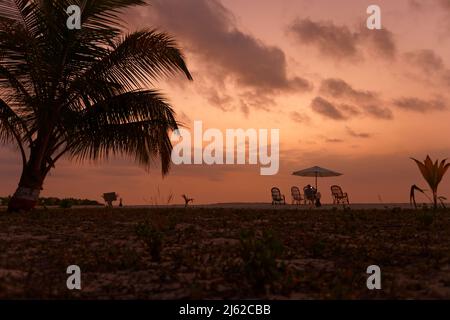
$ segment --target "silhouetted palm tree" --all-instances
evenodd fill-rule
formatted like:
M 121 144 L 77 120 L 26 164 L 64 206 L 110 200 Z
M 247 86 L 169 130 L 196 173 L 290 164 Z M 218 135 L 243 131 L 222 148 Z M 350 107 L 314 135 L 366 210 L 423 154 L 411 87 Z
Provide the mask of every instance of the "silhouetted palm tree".
M 177 128 L 173 109 L 157 91 L 144 89 L 162 77 L 180 72 L 192 79 L 181 52 L 172 38 L 154 30 L 143 30 L 125 35 L 121 15 L 123 10 L 132 6 L 146 4 L 141 0 L 0 0 L 0 140 L 7 143 L 16 142 L 21 155 L 23 167 L 18 189 L 9 203 L 9 211 L 27 210 L 34 207 L 46 177 L 57 161 L 64 155 L 81 160 L 87 159 L 100 160 L 112 155 L 126 155 L 134 157 L 139 164 L 148 165 L 159 156 L 164 174 L 168 172 L 172 147 L 168 132 Z M 65 10 L 71 5 L 78 5 L 81 9 L 81 29 L 70 30 L 67 26 L 68 15 Z

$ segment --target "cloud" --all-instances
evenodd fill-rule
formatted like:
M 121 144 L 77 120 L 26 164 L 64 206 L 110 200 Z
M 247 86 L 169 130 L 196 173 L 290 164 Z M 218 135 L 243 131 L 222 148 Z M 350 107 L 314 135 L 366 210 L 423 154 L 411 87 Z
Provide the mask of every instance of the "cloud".
M 380 30 L 370 30 L 366 28 L 362 28 L 358 35 L 358 39 L 361 44 L 366 44 L 368 49 L 370 50 L 372 54 L 380 56 L 386 59 L 394 59 L 396 55 L 397 49 L 394 37 L 394 34 L 390 31 L 384 28 Z
M 330 78 L 322 81 L 318 92 L 323 96 L 329 97 L 339 102 L 339 109 L 349 118 L 354 116 L 365 115 L 380 119 L 393 119 L 393 113 L 389 108 L 381 106 L 383 103 L 377 92 L 365 90 L 358 90 L 353 87 L 342 79 L 334 78 Z
M 432 3 L 437 4 L 437 7 L 442 9 L 449 10 L 450 12 L 450 0 L 431 0 L 426 4 Z M 426 7 L 426 5 L 418 0 L 409 0 L 409 2 L 410 6 L 417 10 L 423 10 L 424 7 Z
M 241 104 L 241 112 L 247 117 L 249 116 L 250 110 L 250 109 L 247 103 L 244 102 L 246 101 L 242 101 Z
M 344 112 L 350 116 L 358 116 L 362 114 L 361 110 L 356 107 L 356 106 L 348 104 L 341 104 L 340 107 Z
M 313 21 L 309 18 L 303 19 L 297 18 L 288 28 L 289 33 L 293 34 L 296 39 L 302 44 L 304 44 L 316 46 L 321 54 L 338 60 L 359 58 L 363 56 L 364 49 L 371 51 L 385 58 L 394 58 L 396 53 L 396 46 L 392 32 L 385 29 L 379 30 L 368 30 L 362 26 L 358 31 L 351 31 L 349 27 L 336 25 L 328 21 Z
M 441 7 L 445 9 L 450 10 L 450 0 L 438 0 Z
M 423 113 L 438 111 L 442 111 L 447 110 L 448 103 L 442 98 L 437 98 L 430 100 L 424 100 L 419 98 L 413 97 L 404 97 L 399 99 L 395 99 L 393 102 L 395 106 L 401 109 L 408 111 Z
M 421 9 L 422 8 L 422 4 L 417 0 L 409 0 L 409 2 L 408 2 L 411 7 L 417 10 Z
M 192 123 L 192 119 L 184 112 L 182 111 L 178 114 L 177 119 L 181 124 L 182 125 L 186 125 Z
M 350 86 L 348 83 L 341 79 L 333 78 L 329 78 L 331 79 L 326 79 L 322 81 L 319 91 L 322 95 L 323 94 L 330 96 L 334 98 L 341 98 L 348 99 L 352 101 L 357 103 L 375 99 L 377 98 L 377 94 L 373 92 L 369 91 L 363 91 L 357 90 Z
M 231 111 L 235 109 L 232 105 L 233 99 L 229 94 L 220 92 L 216 89 L 213 87 L 205 87 L 200 90 L 202 94 L 212 106 L 216 107 L 223 111 Z
M 343 143 L 344 141 L 345 140 L 334 138 L 329 138 L 325 139 L 325 142 L 330 143 Z
M 389 108 L 380 106 L 375 104 L 368 104 L 363 107 L 363 108 L 367 114 L 371 115 L 373 117 L 380 119 L 389 120 L 394 118 L 393 113 Z
M 310 117 L 303 113 L 295 112 L 291 112 L 290 117 L 294 122 L 302 124 L 307 124 L 311 122 L 311 121 Z
M 446 85 L 450 86 L 450 70 L 446 66 L 443 59 L 437 53 L 432 50 L 428 49 L 423 49 L 405 53 L 404 56 L 407 63 L 423 72 L 427 77 L 433 76 L 433 77 L 437 76 L 438 81 L 442 82 Z
M 355 131 L 349 127 L 346 127 L 348 134 L 353 137 L 358 138 L 363 138 L 365 139 L 370 138 L 373 136 L 369 133 L 367 133 L 363 132 L 359 133 Z
M 448 69 L 444 71 L 443 76 L 443 80 L 444 84 L 448 85 L 449 87 L 450 85 L 450 69 Z
M 258 92 L 248 90 L 240 94 L 238 94 L 238 96 L 241 102 L 241 106 L 244 102 L 247 107 L 248 108 L 252 108 L 260 110 L 269 111 L 270 111 L 270 107 L 274 106 L 277 104 L 276 103 L 273 96 Z
M 266 94 L 290 91 L 300 92 L 311 90 L 312 84 L 307 80 L 297 76 L 290 77 L 287 73 L 287 60 L 284 52 L 278 47 L 269 45 L 249 34 L 240 30 L 236 23 L 236 19 L 231 11 L 226 8 L 219 0 L 158 0 L 152 2 L 150 9 L 154 14 L 154 18 L 161 28 L 167 30 L 177 38 L 182 40 L 182 44 L 202 62 L 202 72 L 207 72 L 212 76 L 223 79 L 228 78 L 232 79 L 240 89 L 248 89 Z M 209 101 L 221 105 L 223 101 L 219 99 L 213 99 Z
M 343 120 L 347 119 L 341 111 L 334 105 L 330 102 L 321 97 L 317 97 L 312 101 L 311 106 L 312 110 L 321 115 L 327 118 L 335 120 Z
M 293 22 L 289 28 L 289 31 L 295 35 L 298 40 L 305 44 L 316 45 L 321 53 L 328 56 L 335 56 L 339 58 L 355 57 L 358 53 L 357 44 L 357 40 L 354 33 L 351 32 L 347 26 L 337 26 L 330 22 L 315 22 L 309 19 L 298 19 Z
M 426 1 L 422 0 L 409 0 L 409 4 L 413 11 L 418 15 L 422 16 L 426 14 L 430 16 L 430 18 L 427 17 L 432 23 L 437 22 L 438 24 L 435 33 L 438 37 L 443 38 L 447 37 L 450 33 L 450 0 L 430 0 Z M 430 24 L 430 22 L 427 23 Z
M 444 68 L 444 64 L 443 59 L 439 56 L 432 50 L 426 49 L 422 49 L 424 50 L 419 50 L 405 53 L 405 58 L 409 63 L 418 67 L 422 70 L 427 73 L 431 73 L 433 72 L 442 70 Z

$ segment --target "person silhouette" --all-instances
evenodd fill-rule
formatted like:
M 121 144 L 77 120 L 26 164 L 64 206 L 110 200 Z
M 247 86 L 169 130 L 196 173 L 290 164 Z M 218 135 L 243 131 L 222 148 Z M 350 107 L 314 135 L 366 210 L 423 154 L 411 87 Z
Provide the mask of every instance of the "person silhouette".
M 316 207 L 321 207 L 322 205 L 320 199 L 321 199 L 321 195 L 317 190 L 317 189 L 313 187 L 309 184 L 308 184 L 305 189 L 309 190 L 310 194 L 313 195 L 313 202 Z

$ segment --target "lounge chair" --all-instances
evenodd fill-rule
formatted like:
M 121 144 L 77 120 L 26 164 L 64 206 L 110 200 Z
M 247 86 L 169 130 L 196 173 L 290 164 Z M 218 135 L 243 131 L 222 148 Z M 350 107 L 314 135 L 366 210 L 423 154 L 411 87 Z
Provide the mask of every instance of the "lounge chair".
M 292 204 L 296 204 L 298 205 L 306 202 L 301 193 L 299 188 L 295 186 L 291 187 Z
M 274 187 L 271 189 L 272 199 L 272 205 L 279 204 L 286 204 L 285 197 L 286 196 L 282 195 L 280 189 L 276 187 Z
M 333 185 L 332 187 L 331 185 L 331 190 L 333 198 L 333 204 L 349 204 L 349 201 L 348 194 L 343 192 L 341 187 L 337 185 Z

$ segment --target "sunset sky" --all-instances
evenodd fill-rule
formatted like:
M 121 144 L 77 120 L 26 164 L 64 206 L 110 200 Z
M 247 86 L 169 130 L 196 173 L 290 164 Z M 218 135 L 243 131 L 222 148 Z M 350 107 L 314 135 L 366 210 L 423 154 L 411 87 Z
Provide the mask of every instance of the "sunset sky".
M 391 1 L 339 0 L 150 0 L 151 6 L 130 11 L 125 18 L 131 30 L 139 28 L 156 28 L 170 33 L 184 50 L 194 81 L 190 82 L 180 77 L 155 84 L 171 102 L 181 122 L 191 129 L 195 120 L 202 120 L 204 128 L 280 129 L 280 172 L 274 176 L 259 176 L 259 166 L 203 165 L 175 166 L 163 180 L 157 167 L 147 171 L 126 159 L 115 159 L 105 163 L 75 163 L 64 160 L 58 164 L 44 186 L 43 196 L 90 198 L 100 200 L 102 193 L 112 191 L 118 192 L 126 204 L 163 204 L 171 194 L 175 203 L 181 203 L 181 193 L 195 198 L 195 203 L 238 202 L 270 202 L 270 187 L 278 186 L 288 197 L 291 185 L 305 186 L 314 179 L 291 176 L 293 171 L 317 165 L 341 172 L 344 176 L 318 180 L 325 202 L 331 201 L 330 184 L 339 184 L 349 193 L 351 202 L 408 202 L 410 185 L 426 186 L 410 156 L 423 160 L 428 153 L 433 158 L 450 158 L 450 0 L 401 0 Z M 19 156 L 11 146 L 0 150 L 0 195 L 12 194 L 16 188 L 21 168 Z M 380 5 L 382 12 L 382 30 L 366 29 L 367 7 L 372 4 Z M 440 194 L 450 198 L 450 174 L 441 185 Z

